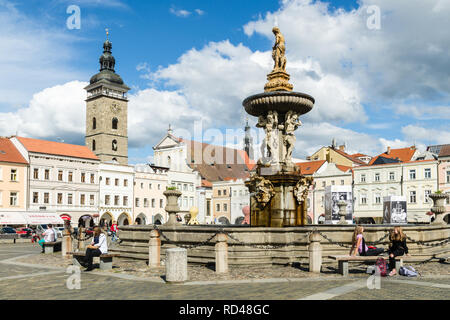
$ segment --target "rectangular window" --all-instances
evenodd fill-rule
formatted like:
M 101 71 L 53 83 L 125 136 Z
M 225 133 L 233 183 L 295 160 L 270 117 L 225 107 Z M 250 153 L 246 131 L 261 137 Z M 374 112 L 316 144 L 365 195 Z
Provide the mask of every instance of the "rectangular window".
M 141 189 L 145 188 L 144 187 L 144 183 L 141 183 Z
M 90 195 L 90 204 L 92 207 L 95 203 L 95 196 L 94 195 Z
M 140 203 L 139 198 L 135 198 L 135 207 L 139 207 Z
M 380 194 L 376 194 L 375 197 L 375 203 L 377 204 L 381 204 L 381 195 Z
M 322 187 L 324 187 L 325 189 L 326 185 L 326 181 L 323 181 L 322 183 Z
M 321 207 L 325 206 L 324 205 L 324 196 L 322 196 L 321 199 Z
M 183 200 L 183 207 L 186 208 L 188 207 L 188 201 L 187 197 L 184 197 Z
M 68 175 L 68 182 L 72 182 L 73 180 L 73 172 L 69 172 Z
M 367 203 L 367 195 L 363 194 L 365 195 L 361 195 L 361 203 L 362 205 L 366 205 Z
M 71 205 L 72 205 L 73 201 L 73 194 L 69 193 L 68 196 L 68 204 Z
M 187 184 L 184 184 L 183 187 L 183 191 L 187 191 Z
M 33 178 L 36 180 L 40 179 L 39 178 L 39 169 L 34 169 Z
M 207 200 L 206 207 L 206 216 L 211 216 L 211 200 Z
M 11 169 L 11 173 L 10 175 L 11 181 L 17 181 L 17 169 Z
M 189 191 L 193 191 L 193 186 L 191 183 L 189 186 Z
M 341 180 L 341 185 L 344 185 L 344 180 Z
M 335 181 L 333 179 L 331 182 L 332 187 L 333 186 L 335 185 Z
M 416 178 L 416 170 L 414 169 L 410 170 L 409 169 L 409 174 L 410 180 L 415 180 Z
M 361 174 L 360 178 L 360 182 L 365 182 L 366 181 L 366 177 L 365 174 Z
M 377 173 L 375 175 L 375 181 L 378 182 L 380 181 L 380 175 L 381 174 Z
M 110 205 L 110 196 L 109 195 L 105 195 L 105 205 Z
M 227 195 L 227 190 L 225 189 L 224 188 L 223 193 L 224 196 Z
M 410 203 L 416 203 L 416 191 L 410 191 Z
M 144 198 L 144 207 L 149 207 L 149 202 L 148 198 Z
M 216 204 L 216 211 L 219 212 L 220 212 L 220 204 Z
M 57 196 L 57 204 L 62 204 L 63 202 L 63 195 L 62 193 L 58 193 Z
M 58 181 L 63 181 L 63 172 L 64 171 L 60 170 L 58 172 Z
M 425 179 L 431 179 L 431 168 L 426 168 L 424 173 Z
M 49 204 L 49 193 L 44 193 L 44 204 Z
M 160 208 L 163 208 L 163 199 L 160 199 Z
M 161 186 L 162 185 L 158 184 L 158 190 L 161 190 Z
M 223 211 L 226 212 L 227 212 L 227 204 L 223 204 Z
M 128 206 L 128 196 L 124 196 L 123 199 L 123 204 L 124 206 Z
M 181 191 L 181 185 L 179 182 L 177 185 L 177 190 L 180 191 Z
M 152 184 L 150 183 L 149 185 L 149 189 L 152 189 Z
M 50 170 L 49 169 L 45 169 L 44 179 L 47 180 L 51 179 L 50 178 L 49 175 L 50 177 Z
M 106 178 L 105 180 L 105 184 L 108 185 L 110 185 L 110 178 Z
M 39 193 L 37 192 L 33 192 L 33 203 L 37 204 L 39 201 Z
M 449 183 L 450 183 L 450 171 L 447 171 L 446 174 L 446 182 Z
M 120 196 L 116 196 L 118 195 L 114 196 L 114 204 L 115 206 L 119 206 L 120 204 Z
M 115 179 L 115 186 L 119 186 L 119 179 Z
M 389 180 L 392 180 L 390 181 L 395 180 L 395 172 L 390 172 L 389 175 Z
M 86 174 L 85 173 L 81 173 L 81 182 L 84 183 L 85 183 L 86 179 Z
M 17 206 L 18 200 L 18 193 L 16 192 L 10 192 L 10 206 Z
M 95 183 L 95 174 L 91 174 L 90 177 L 90 183 L 93 184 Z
M 126 179 L 124 179 L 124 186 L 127 187 L 128 185 L 128 180 Z
M 155 202 L 157 200 L 153 199 L 152 199 L 151 204 L 152 208 L 155 208 L 156 205 Z
M 191 196 L 189 200 L 190 204 L 189 203 L 190 207 L 191 209 L 194 205 L 194 198 L 192 197 Z
M 221 190 L 218 190 L 218 195 L 221 196 Z
M 80 205 L 85 205 L 85 194 L 81 194 L 80 197 Z

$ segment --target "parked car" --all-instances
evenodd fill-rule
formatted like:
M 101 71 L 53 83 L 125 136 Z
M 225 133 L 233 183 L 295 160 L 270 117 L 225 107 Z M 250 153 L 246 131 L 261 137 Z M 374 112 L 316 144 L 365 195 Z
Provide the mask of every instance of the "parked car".
M 16 231 L 16 233 L 21 235 L 21 237 L 27 237 L 31 236 L 32 232 L 32 229 L 28 228 L 17 228 Z
M 3 234 L 16 234 L 16 230 L 14 228 L 10 227 L 3 227 L 0 229 L 0 233 Z

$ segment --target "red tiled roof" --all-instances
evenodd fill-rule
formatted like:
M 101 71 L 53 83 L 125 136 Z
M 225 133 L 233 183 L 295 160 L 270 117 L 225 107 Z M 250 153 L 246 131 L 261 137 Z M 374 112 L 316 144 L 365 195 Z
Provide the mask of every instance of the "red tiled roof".
M 7 138 L 0 137 L 0 162 L 18 163 L 23 164 L 28 164 L 28 163 L 10 140 Z
M 355 163 L 363 165 L 366 165 L 366 163 L 361 160 L 358 159 L 350 155 L 345 152 L 338 149 L 331 149 L 333 150 L 339 154 L 350 160 Z
M 397 159 L 401 161 L 401 162 L 405 162 L 410 161 L 416 151 L 416 147 L 407 147 L 409 148 L 391 149 L 388 155 L 387 152 L 385 152 L 371 159 L 371 160 L 368 165 L 371 165 L 375 162 L 377 158 L 381 156 L 382 157 L 393 159 Z
M 222 181 L 226 178 L 242 179 L 244 180 L 249 177 L 249 172 L 256 165 L 254 161 L 250 159 L 245 151 L 236 149 L 228 148 L 190 140 L 175 138 L 182 142 L 184 142 L 187 146 L 189 166 L 193 169 L 198 171 L 202 178 L 211 182 Z
M 365 157 L 369 156 L 361 153 L 355 153 L 357 154 L 352 154 L 351 157 L 356 158 L 361 157 Z
M 29 152 L 65 156 L 79 158 L 95 160 L 99 160 L 98 158 L 88 147 L 79 145 L 75 145 L 57 142 L 51 141 L 28 138 L 20 137 L 16 137 L 24 146 Z
M 448 145 L 443 145 L 440 150 L 438 157 L 439 155 L 439 157 L 450 156 L 450 144 L 446 144 Z
M 336 167 L 340 170 L 344 172 L 348 172 L 347 171 L 352 169 L 352 167 L 348 166 L 340 165 L 336 164 Z
M 296 164 L 300 169 L 300 173 L 306 175 L 311 175 L 317 171 L 326 161 L 327 160 L 319 160 L 317 161 L 313 161 L 297 163 Z
M 202 187 L 212 187 L 212 183 L 209 181 L 202 179 L 201 182 Z

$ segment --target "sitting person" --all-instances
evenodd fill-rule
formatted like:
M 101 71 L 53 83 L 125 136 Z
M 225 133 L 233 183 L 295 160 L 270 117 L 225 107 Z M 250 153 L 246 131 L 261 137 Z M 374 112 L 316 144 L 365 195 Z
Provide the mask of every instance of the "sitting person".
M 408 248 L 406 244 L 406 236 L 403 232 L 401 227 L 397 226 L 391 231 L 389 238 L 391 242 L 388 252 L 389 254 L 389 266 L 391 270 L 388 276 L 393 276 L 396 274 L 395 263 L 395 257 L 399 256 L 403 256 L 404 254 L 408 255 Z
M 52 224 L 49 224 L 48 227 L 42 234 L 44 237 L 44 239 L 39 240 L 38 243 L 43 249 L 44 247 L 44 243 L 47 242 L 55 242 L 56 240 L 56 231 L 53 229 Z
M 98 257 L 102 255 L 102 254 L 106 254 L 108 250 L 107 247 L 107 240 L 105 235 L 102 231 L 100 227 L 96 226 L 94 229 L 94 232 L 93 239 L 90 245 L 87 246 L 85 258 L 85 263 L 87 267 L 88 268 L 84 271 L 92 271 L 93 269 L 93 257 Z
M 354 233 L 352 239 L 352 247 L 349 255 L 353 256 L 357 255 L 356 254 L 357 249 L 360 256 L 375 256 L 380 254 L 384 252 L 384 248 L 369 247 L 365 244 L 364 235 L 363 237 L 364 228 L 361 226 L 357 226 L 354 231 Z

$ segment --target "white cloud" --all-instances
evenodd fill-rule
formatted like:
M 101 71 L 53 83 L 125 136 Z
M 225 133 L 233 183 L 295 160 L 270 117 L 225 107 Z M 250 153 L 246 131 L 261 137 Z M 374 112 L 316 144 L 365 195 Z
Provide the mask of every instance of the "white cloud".
M 276 21 L 285 36 L 289 70 L 291 62 L 308 57 L 319 62 L 324 73 L 355 81 L 361 86 L 361 98 L 365 101 L 388 101 L 409 99 L 436 100 L 443 100 L 448 102 L 450 87 L 448 79 L 450 44 L 446 30 L 450 29 L 450 1 L 424 0 L 361 0 L 359 9 L 349 11 L 340 10 L 332 11 L 325 2 L 307 0 L 283 0 L 279 10 L 249 23 L 244 26 L 245 33 L 250 36 L 256 33 L 262 34 L 273 40 L 271 30 Z M 381 30 L 371 30 L 367 28 L 366 22 L 370 15 L 367 11 L 367 5 L 377 4 L 381 11 Z
M 414 105 L 407 105 L 401 104 L 403 105 L 398 105 L 394 106 L 394 111 L 395 109 L 396 114 L 403 115 L 408 115 L 420 120 L 432 120 L 436 119 L 441 120 L 450 120 L 450 106 L 444 106 L 440 105 L 432 106 L 422 105 L 418 106 Z
M 169 10 L 169 12 L 179 17 L 187 17 L 191 15 L 191 12 L 183 9 L 177 9 L 173 7 L 172 6 Z
M 425 128 L 420 126 L 414 125 L 408 125 L 402 128 L 402 132 L 406 138 L 410 141 L 416 141 L 420 143 L 437 144 L 446 144 L 450 143 L 450 132 L 448 129 L 448 125 L 440 128 Z
M 200 16 L 205 14 L 205 11 L 204 11 L 200 9 L 195 9 L 195 11 L 199 16 L 200 14 Z

